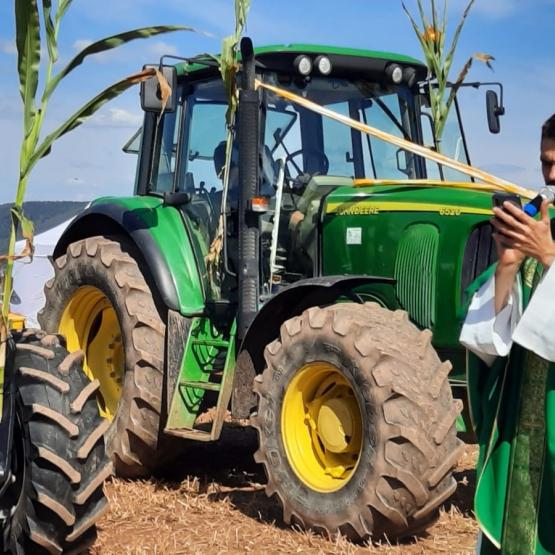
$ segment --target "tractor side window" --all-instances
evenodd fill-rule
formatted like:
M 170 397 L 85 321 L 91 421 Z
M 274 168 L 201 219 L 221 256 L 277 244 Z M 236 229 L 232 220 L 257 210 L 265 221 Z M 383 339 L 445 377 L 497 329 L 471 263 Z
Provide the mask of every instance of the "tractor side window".
M 125 144 L 122 148 L 123 152 L 127 154 L 139 155 L 141 146 L 142 136 L 142 127 L 137 130 Z
M 151 181 L 149 191 L 159 193 L 172 192 L 173 190 L 176 168 L 177 147 L 179 135 L 179 127 L 178 123 L 181 119 L 182 108 L 181 104 L 174 113 L 165 113 L 157 131 L 163 133 L 159 145 L 159 155 L 155 157 L 156 164 L 153 168 Z
M 279 108 L 273 105 L 267 109 L 264 134 L 264 142 L 274 160 L 282 159 L 286 159 L 288 155 L 300 150 L 302 145 L 298 113 L 297 107 L 292 105 L 280 107 L 277 101 Z M 273 99 L 275 99 L 274 95 L 268 95 Z
M 354 159 L 352 149 L 352 133 L 349 127 L 330 118 L 324 117 L 322 120 L 323 130 L 324 150 L 329 162 L 328 174 L 331 175 L 354 177 L 355 171 L 353 163 Z M 342 102 L 326 106 L 330 109 L 345 116 L 350 117 L 349 106 L 347 102 Z
M 189 124 L 189 141 L 187 149 L 186 172 L 183 184 L 184 190 L 188 190 L 194 194 L 204 195 L 204 190 L 212 196 L 222 190 L 223 168 L 225 161 L 225 148 L 220 156 L 221 143 L 225 144 L 226 136 L 225 121 L 226 105 L 210 102 L 197 102 L 192 108 Z
M 198 84 L 186 101 L 186 111 L 179 167 L 178 190 L 189 193 L 190 201 L 182 207 L 187 214 L 192 226 L 198 231 L 199 241 L 203 243 L 203 251 L 209 248 L 217 232 L 223 194 L 223 170 L 225 162 L 225 144 L 227 132 L 225 122 L 227 104 L 221 80 Z
M 365 135 L 366 144 L 364 151 L 366 175 L 384 179 L 403 179 L 407 177 L 415 178 L 414 158 L 411 154 L 402 150 L 387 142 Z M 403 115 L 408 109 L 405 101 L 396 94 L 388 94 L 377 97 L 368 98 L 362 112 L 362 119 L 365 124 L 398 137 L 410 140 L 410 131 L 405 125 Z
M 453 105 L 446 122 L 439 145 L 439 152 L 444 155 L 461 162 L 465 164 L 470 164 L 468 155 L 464 141 L 459 117 L 457 111 L 457 106 Z M 471 181 L 471 178 L 465 174 L 446 167 L 441 168 L 434 162 L 426 160 L 427 177 L 430 179 L 442 179 L 450 181 L 459 181 L 466 182 Z M 430 148 L 434 148 L 434 140 L 431 121 L 432 121 L 431 111 L 429 107 L 422 106 L 422 113 L 425 114 L 422 119 L 422 126 L 424 133 L 424 144 Z

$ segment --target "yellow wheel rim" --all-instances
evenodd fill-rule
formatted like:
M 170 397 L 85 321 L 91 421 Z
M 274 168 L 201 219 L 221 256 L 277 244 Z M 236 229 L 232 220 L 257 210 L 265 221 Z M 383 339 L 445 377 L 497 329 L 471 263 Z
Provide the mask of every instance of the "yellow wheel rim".
M 311 362 L 300 369 L 295 375 L 286 390 L 281 413 L 282 438 L 290 465 L 299 479 L 307 486 L 316 491 L 324 493 L 334 492 L 344 487 L 351 477 L 359 461 L 362 444 L 362 418 L 360 408 L 351 384 L 335 366 L 325 362 Z
M 124 373 L 124 353 L 121 332 L 118 319 L 112 304 L 100 290 L 91 286 L 83 286 L 76 290 L 64 309 L 58 331 L 66 337 L 68 351 L 82 350 L 85 354 L 84 365 L 84 371 L 91 380 L 98 379 L 100 383 L 98 401 L 101 415 L 110 420 L 114 418 L 121 395 Z

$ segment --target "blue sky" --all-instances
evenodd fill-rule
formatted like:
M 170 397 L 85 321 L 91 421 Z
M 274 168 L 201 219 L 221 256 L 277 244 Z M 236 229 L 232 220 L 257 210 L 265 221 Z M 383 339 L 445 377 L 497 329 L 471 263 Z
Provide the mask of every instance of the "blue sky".
M 473 80 L 499 80 L 504 83 L 507 114 L 502 121 L 502 133 L 495 137 L 487 132 L 484 92 L 467 91 L 462 104 L 472 162 L 476 165 L 525 186 L 537 187 L 542 183 L 539 168 L 539 129 L 542 122 L 555 111 L 555 54 L 551 39 L 555 20 L 555 0 L 477 0 L 462 35 L 454 72 L 475 52 L 486 52 L 496 57 L 494 74 L 477 63 L 469 76 Z M 131 28 L 167 23 L 188 25 L 209 34 L 177 33 L 137 42 L 90 60 L 75 72 L 59 89 L 51 104 L 47 120 L 48 131 L 98 90 L 122 76 L 138 70 L 143 64 L 157 61 L 162 53 L 190 55 L 205 51 L 219 52 L 221 38 L 233 28 L 233 0 L 74 0 L 61 32 L 61 62 L 67 61 L 87 42 Z M 247 33 L 257 45 L 296 42 L 304 42 L 394 51 L 422 58 L 417 41 L 397 0 L 279 0 L 252 0 Z M 106 106 L 93 120 L 56 143 L 51 154 L 39 163 L 31 177 L 27 200 L 86 200 L 105 194 L 125 195 L 132 193 L 136 159 L 121 152 L 121 147 L 142 122 L 137 88 Z M 21 124 L 13 25 L 13 0 L 3 0 L 0 6 L 0 203 L 13 200 L 17 175 Z M 451 21 L 456 22 L 466 0 L 450 0 Z M 414 10 L 415 0 L 407 0 L 407 5 Z

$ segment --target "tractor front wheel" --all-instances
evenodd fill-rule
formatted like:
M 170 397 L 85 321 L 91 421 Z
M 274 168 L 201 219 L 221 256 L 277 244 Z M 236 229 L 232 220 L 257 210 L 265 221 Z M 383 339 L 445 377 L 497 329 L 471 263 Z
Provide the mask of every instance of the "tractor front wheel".
M 402 311 L 392 312 L 375 304 L 344 303 L 324 308 L 312 308 L 282 324 L 280 337 L 267 346 L 265 353 L 267 368 L 255 380 L 255 390 L 259 397 L 258 412 L 252 419 L 259 436 L 259 449 L 254 458 L 264 465 L 268 479 L 266 494 L 279 496 L 286 521 L 334 535 L 340 533 L 355 540 L 386 536 L 393 540 L 423 530 L 434 520 L 441 504 L 457 489 L 452 470 L 461 454 L 461 445 L 456 436 L 455 420 L 462 407 L 453 400 L 448 381 L 449 363 L 441 363 L 430 342 L 431 333 L 419 331 Z
M 69 244 L 66 254 L 54 260 L 55 277 L 45 285 L 46 305 L 39 315 L 40 326 L 52 333 L 61 333 L 66 337 L 69 351 L 81 350 L 85 353 L 84 368 L 88 376 L 99 381 L 100 385 L 97 397 L 101 414 L 112 423 L 107 434 L 107 449 L 113 460 L 117 475 L 127 477 L 146 476 L 163 465 L 174 452 L 176 443 L 161 437 L 160 422 L 164 376 L 165 334 L 164 311 L 157 303 L 147 278 L 139 266 L 137 249 L 124 237 L 95 236 Z

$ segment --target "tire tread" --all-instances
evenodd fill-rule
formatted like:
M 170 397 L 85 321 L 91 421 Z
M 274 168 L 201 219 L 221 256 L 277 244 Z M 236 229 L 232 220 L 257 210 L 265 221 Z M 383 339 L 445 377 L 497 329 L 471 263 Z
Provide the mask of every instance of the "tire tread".
M 79 398 L 90 383 L 79 363 L 79 358 L 73 357 L 65 373 L 60 370 L 61 363 L 68 360 L 62 337 L 46 335 L 43 331 L 26 330 L 14 336 L 16 347 L 14 369 L 17 388 L 16 408 L 22 432 L 19 436 L 24 443 L 25 475 L 18 504 L 14 507 L 3 531 L 4 552 L 13 553 L 82 553 L 96 538 L 95 525 L 101 515 L 100 510 L 108 506 L 102 486 L 110 474 L 105 470 L 112 466 L 106 454 L 102 437 L 97 437 L 92 449 L 87 449 L 87 457 L 81 460 L 76 455 L 85 442 L 89 428 L 97 429 L 104 422 L 99 415 L 96 399 L 88 395 L 82 402 L 81 410 L 77 413 L 71 410 L 71 400 Z
M 454 491 L 456 483 L 450 475 L 461 454 L 460 442 L 456 437 L 456 418 L 461 409 L 460 403 L 453 401 L 448 379 L 451 364 L 440 361 L 431 343 L 432 334 L 427 330 L 421 331 L 413 325 L 403 311 L 393 313 L 374 303 L 363 304 L 343 303 L 321 308 L 311 308 L 281 325 L 280 336 L 265 348 L 266 369 L 255 380 L 253 387 L 259 398 L 257 413 L 251 420 L 259 435 L 259 448 L 255 454 L 255 460 L 263 464 L 268 479 L 266 495 L 277 495 L 283 507 L 284 521 L 300 522 L 316 530 L 326 530 L 328 534 L 346 533 L 355 539 L 386 536 L 390 539 L 399 539 L 425 529 L 437 515 L 438 509 Z M 304 511 L 291 494 L 298 485 L 283 478 L 288 473 L 277 474 L 275 459 L 267 450 L 278 448 L 268 434 L 275 433 L 273 422 L 279 420 L 276 395 L 287 386 L 281 380 L 282 370 L 274 374 L 275 369 L 282 369 L 303 355 L 302 345 L 315 345 L 317 341 L 341 345 L 356 358 L 356 366 L 362 374 L 375 402 L 377 443 L 375 449 L 373 482 L 369 483 L 349 512 L 318 517 L 318 511 Z

